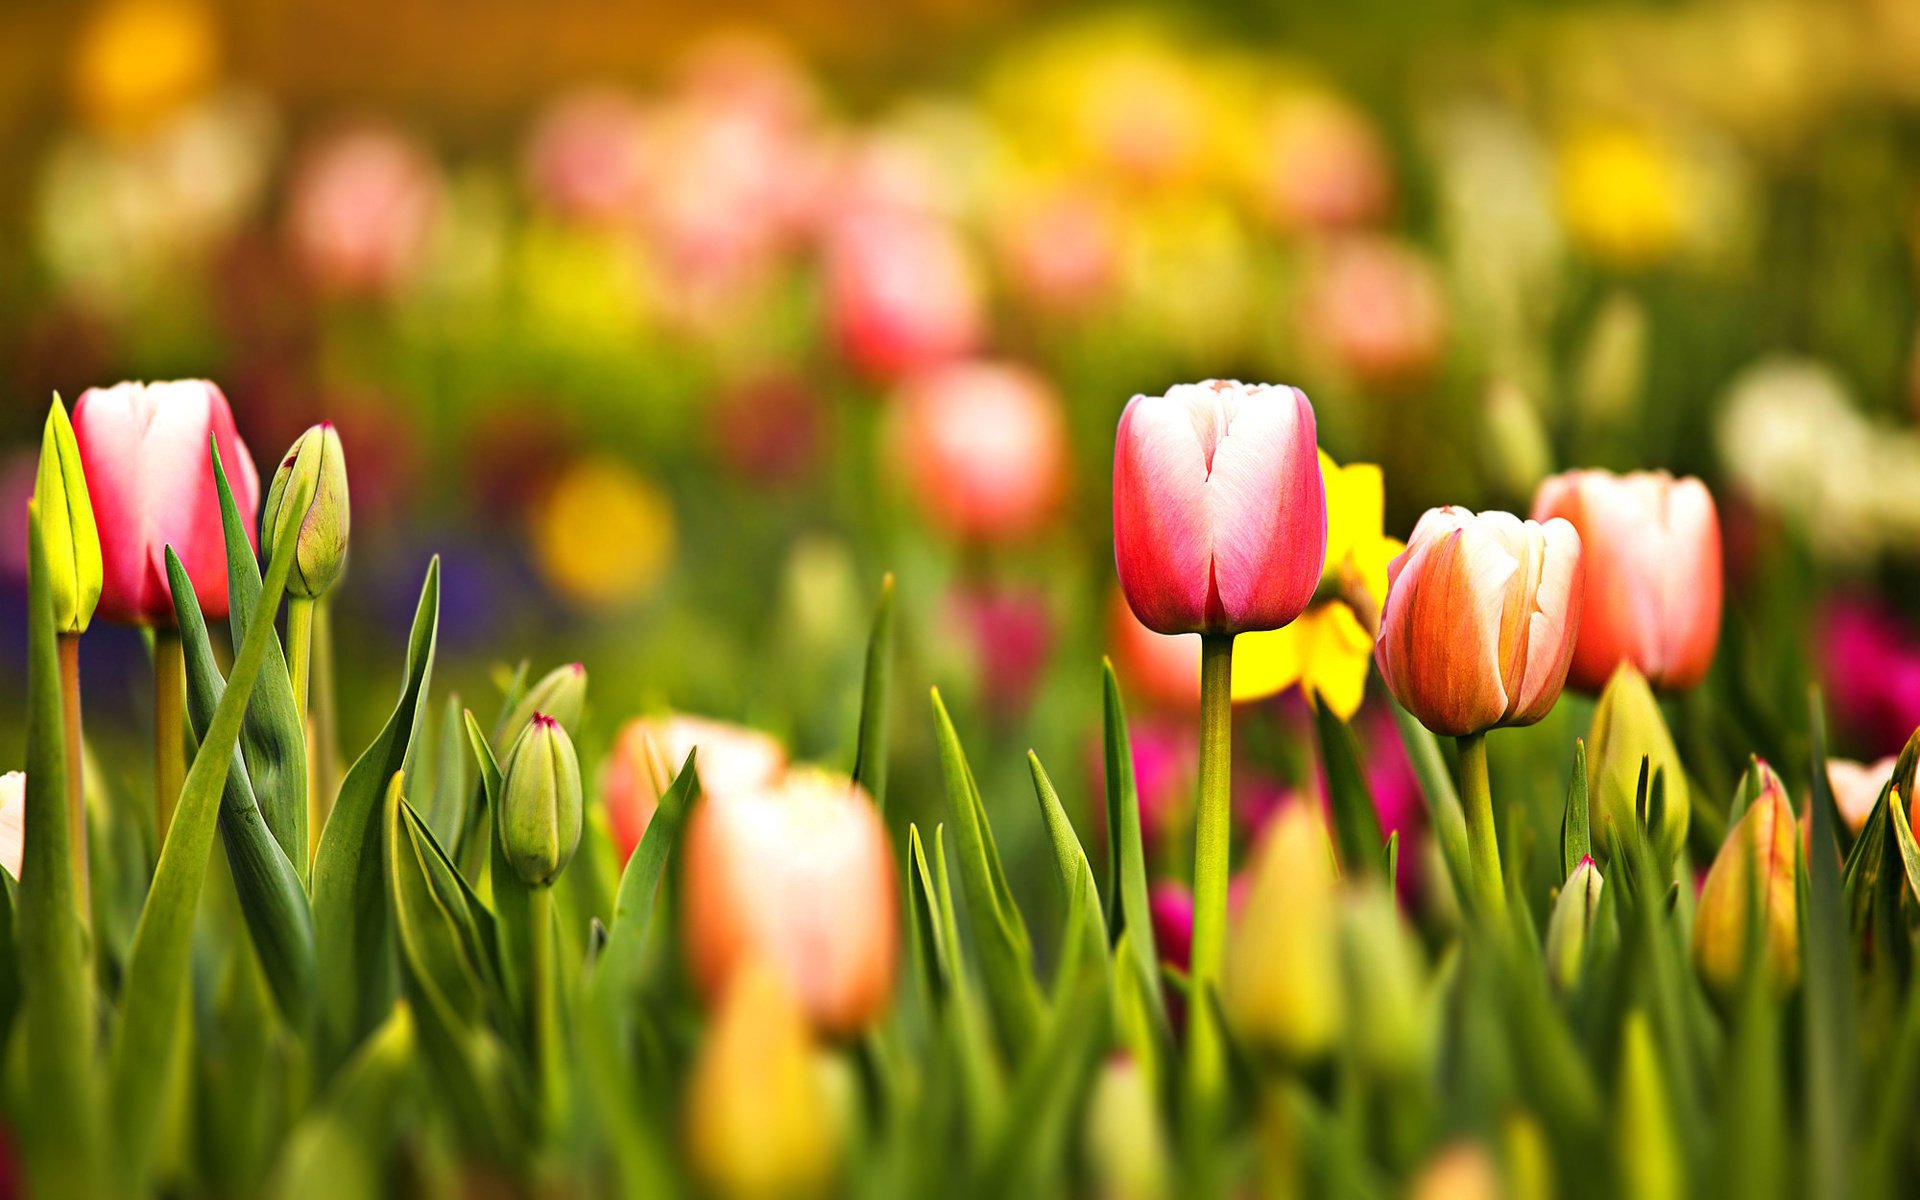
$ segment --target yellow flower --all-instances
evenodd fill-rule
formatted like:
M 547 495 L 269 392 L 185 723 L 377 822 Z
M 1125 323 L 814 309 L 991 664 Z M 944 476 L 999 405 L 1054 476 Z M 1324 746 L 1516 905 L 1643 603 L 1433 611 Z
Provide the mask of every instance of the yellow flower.
M 1237 639 L 1233 678 L 1233 700 L 1248 701 L 1272 696 L 1298 683 L 1310 698 L 1324 701 L 1342 719 L 1350 718 L 1360 706 L 1372 658 L 1373 632 L 1386 591 L 1388 565 L 1404 546 L 1399 540 L 1384 536 L 1384 486 L 1380 467 L 1369 463 L 1339 467 L 1324 450 L 1319 452 L 1328 508 L 1328 547 L 1321 588 L 1322 598 L 1292 624 L 1282 629 L 1242 635 Z
M 1566 229 L 1581 246 L 1602 261 L 1629 268 L 1654 265 L 1677 249 L 1685 233 L 1692 199 L 1685 165 L 1669 144 L 1639 128 L 1623 125 L 1597 125 L 1577 131 L 1563 144 L 1559 168 L 1559 200 Z
M 203 93 L 219 74 L 220 46 L 212 12 L 197 0 L 115 0 L 95 12 L 83 27 L 71 65 L 71 80 L 78 106 L 95 125 L 110 132 L 142 132 Z
M 675 543 L 672 503 L 656 486 L 623 464 L 609 459 L 590 459 L 575 464 L 561 477 L 534 518 L 532 533 L 536 561 L 549 583 L 567 598 L 588 607 L 609 607 L 639 599 L 652 590 L 667 566 Z

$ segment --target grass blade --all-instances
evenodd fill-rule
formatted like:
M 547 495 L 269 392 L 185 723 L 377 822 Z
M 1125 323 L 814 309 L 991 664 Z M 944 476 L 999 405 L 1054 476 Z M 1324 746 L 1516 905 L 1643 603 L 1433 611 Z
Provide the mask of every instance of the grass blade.
M 866 790 L 881 811 L 885 811 L 886 797 L 894 632 L 894 578 L 890 572 L 883 579 L 880 600 L 876 609 L 866 652 L 858 733 L 858 745 L 852 778 Z
M 1117 943 L 1123 934 L 1139 975 L 1149 980 L 1158 979 L 1159 963 L 1151 917 L 1134 761 L 1120 686 L 1110 658 L 1103 661 L 1103 707 L 1108 846 L 1108 926 Z M 1145 990 L 1153 1022 L 1163 1036 L 1170 1036 L 1171 1028 L 1161 990 L 1156 985 Z
M 1358 748 L 1350 727 L 1324 704 L 1312 704 L 1339 860 L 1344 873 L 1356 879 L 1377 875 L 1384 839 L 1374 801 L 1360 766 Z
M 1589 785 L 1584 740 L 1576 737 L 1573 764 L 1561 832 L 1562 854 L 1562 879 L 1569 877 L 1583 858 L 1590 857 L 1592 852 L 1589 804 Z

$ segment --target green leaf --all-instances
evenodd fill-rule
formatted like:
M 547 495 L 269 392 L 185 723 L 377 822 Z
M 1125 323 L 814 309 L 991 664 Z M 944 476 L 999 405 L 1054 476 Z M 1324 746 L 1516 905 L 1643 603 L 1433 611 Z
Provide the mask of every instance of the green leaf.
M 1589 806 L 1589 787 L 1584 740 L 1576 737 L 1573 765 L 1561 830 L 1562 853 L 1561 878 L 1569 878 L 1581 860 L 1592 855 Z
M 991 1036 L 973 976 L 960 949 L 957 917 L 947 862 L 944 826 L 936 826 L 934 842 L 934 891 L 942 940 L 950 952 L 950 1001 L 944 1012 L 944 1030 L 949 1051 L 958 1064 L 970 1145 L 984 1147 L 992 1124 L 999 1119 L 1004 1107 L 1006 1084 L 1000 1063 L 991 1046 Z
M 889 572 L 882 581 L 881 598 L 875 611 L 866 652 L 858 733 L 858 745 L 852 778 L 866 790 L 878 808 L 885 812 L 887 780 L 891 687 L 893 671 L 894 616 L 895 579 Z
M 982 1195 L 1045 1195 L 1058 1193 L 1065 1178 L 1066 1152 L 1073 1129 L 1072 1119 L 1108 1033 L 1108 1009 L 1104 987 L 1091 977 L 1087 977 L 1066 995 L 1037 1052 L 1025 1062 L 989 1150 Z
M 308 773 L 306 734 L 292 688 L 289 670 L 277 633 L 270 640 L 242 730 L 241 747 L 259 812 L 293 869 L 304 890 L 309 876 Z M 216 443 L 211 451 L 224 534 L 229 588 L 229 627 L 234 645 L 242 644 L 260 607 L 261 577 L 248 532 L 232 495 Z M 268 626 L 273 625 L 274 609 L 266 613 Z
M 311 1017 L 317 978 L 315 935 L 307 894 L 294 866 L 265 823 L 252 786 L 247 763 L 236 746 L 223 788 L 218 823 L 239 905 L 275 1003 L 291 1027 L 303 1031 Z M 191 581 L 172 548 L 166 551 L 166 567 L 185 659 L 188 716 L 194 735 L 202 740 L 227 686 L 215 663 L 207 630 Z
M 117 1137 L 114 1157 L 125 1178 L 137 1186 L 144 1179 L 155 1136 L 166 1077 L 185 1007 L 194 917 L 209 863 L 221 794 L 241 732 L 245 710 L 273 634 L 270 621 L 254 622 L 236 657 L 227 685 L 189 770 L 141 914 L 126 967 L 120 1004 L 113 1030 L 109 1089 Z M 290 522 L 277 544 L 263 589 L 263 610 L 277 610 L 292 565 L 299 526 Z
M 1920 848 L 1911 829 L 1907 815 L 1902 805 L 1889 803 L 1887 810 L 1909 892 L 1916 901 L 1920 901 Z
M 1070 931 L 1077 929 L 1084 942 L 1088 962 L 1099 966 L 1104 977 L 1108 956 L 1108 943 L 1097 885 L 1084 850 L 1060 801 L 1057 792 L 1036 754 L 1029 750 L 1028 763 L 1038 803 L 1054 854 L 1057 880 Z
M 432 836 L 431 831 L 403 796 L 404 776 L 396 772 L 388 788 L 384 814 L 389 883 L 399 947 L 419 987 L 432 993 L 439 1008 L 467 1025 L 498 1021 L 506 1015 L 506 999 L 499 981 L 491 917 Z
M 1395 701 L 1392 710 L 1408 757 L 1427 805 L 1428 815 L 1456 896 L 1463 898 L 1474 895 L 1465 817 L 1452 777 L 1435 736 Z
M 385 1022 L 350 1059 L 311 1112 L 290 1133 L 279 1156 L 270 1193 L 279 1200 L 332 1200 L 338 1196 L 377 1195 L 391 1178 L 386 1163 L 400 1134 L 400 1103 L 415 1072 L 417 1044 L 411 1009 L 397 1005 Z
M 934 894 L 932 877 L 917 824 L 908 822 L 907 880 L 906 891 L 910 948 L 916 978 L 920 981 L 926 1003 L 931 1007 L 941 1002 L 947 994 L 953 971 L 946 942 L 940 925 L 938 903 Z
M 435 741 L 434 773 L 428 806 L 424 814 L 438 841 L 445 845 L 456 845 L 465 823 L 471 786 L 466 769 L 470 756 L 460 698 L 456 693 L 449 696 L 443 710 Z
M 1107 882 L 1108 925 L 1117 942 L 1124 934 L 1138 971 L 1150 980 L 1158 978 L 1158 954 L 1152 925 L 1134 760 L 1119 682 L 1110 658 L 1103 660 L 1104 747 L 1108 845 Z M 1161 990 L 1156 986 L 1145 989 L 1152 1019 L 1162 1037 L 1170 1037 L 1171 1027 Z
M 699 782 L 694 763 L 696 751 L 690 751 L 676 778 L 661 796 L 655 812 L 622 873 L 615 898 L 613 917 L 595 972 L 594 986 L 612 998 L 628 996 L 636 982 L 662 878 L 683 822 L 698 794 Z
M 932 697 L 947 806 L 955 824 L 961 886 L 966 898 L 989 1001 L 1001 1034 L 1017 1060 L 1024 1061 L 1028 1052 L 1036 1047 L 1044 1021 L 1044 1002 L 1033 973 L 1030 939 L 1021 914 L 1013 898 L 974 777 L 946 709 L 935 688 Z
M 1840 888 L 1837 833 L 1838 813 L 1828 781 L 1824 716 L 1816 693 L 1812 706 L 1811 730 L 1812 750 L 1811 841 L 1807 864 L 1808 886 L 1803 938 L 1806 985 L 1803 1032 L 1807 1069 L 1805 1098 L 1810 1150 L 1807 1184 L 1811 1193 L 1838 1196 L 1850 1194 L 1850 1135 L 1853 1128 L 1858 1069 L 1852 969 Z
M 1377 873 L 1384 838 L 1373 799 L 1360 766 L 1358 748 L 1350 727 L 1324 704 L 1314 704 L 1313 709 L 1323 768 L 1326 778 L 1336 847 L 1343 872 L 1353 878 L 1364 878 Z
M 104 1193 L 99 1176 L 101 1162 L 93 1063 L 95 1039 L 94 996 L 76 901 L 67 792 L 67 763 L 53 606 L 43 530 L 36 503 L 29 517 L 28 639 L 24 819 L 25 830 L 18 920 L 21 978 L 25 986 L 22 1043 L 25 1055 L 24 1084 L 32 1102 L 21 1111 L 28 1178 L 33 1195 L 84 1198 Z
M 345 776 L 315 854 L 312 887 L 322 988 L 322 1067 L 339 1063 L 386 1015 L 392 993 L 388 906 L 380 804 L 387 782 L 405 766 L 420 725 L 435 653 L 439 596 L 439 561 L 436 556 L 428 567 L 408 642 L 404 679 L 397 704 L 383 729 Z M 423 1042 L 428 1037 L 423 1017 Z

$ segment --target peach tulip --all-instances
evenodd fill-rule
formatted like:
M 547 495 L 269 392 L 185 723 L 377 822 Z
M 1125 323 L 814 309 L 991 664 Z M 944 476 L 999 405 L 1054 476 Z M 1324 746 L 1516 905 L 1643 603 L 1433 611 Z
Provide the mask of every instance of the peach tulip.
M 1057 509 L 1068 467 L 1066 424 L 1058 394 L 1038 372 L 1012 363 L 969 361 L 935 368 L 909 379 L 901 395 L 892 451 L 911 493 L 930 521 L 960 538 L 989 542 L 1017 539 L 1038 529 Z
M 612 833 L 623 862 L 633 853 L 657 809 L 659 798 L 688 756 L 698 748 L 695 761 L 702 794 L 713 796 L 772 787 L 786 769 L 786 752 L 774 738 L 759 731 L 693 716 L 676 715 L 632 719 L 620 731 L 601 773 L 601 789 Z
M 888 379 L 970 353 L 982 342 L 987 328 L 981 273 L 966 244 L 946 222 L 925 215 L 898 211 L 867 211 L 842 218 L 828 233 L 822 255 L 827 315 L 841 353 L 856 370 L 871 378 Z
M 1565 518 L 1579 532 L 1587 564 L 1584 610 L 1569 680 L 1583 690 L 1598 691 L 1621 662 L 1631 662 L 1656 688 L 1679 689 L 1698 684 L 1711 666 L 1719 635 L 1723 582 L 1720 526 L 1714 500 L 1701 481 L 1654 471 L 1617 475 L 1603 470 L 1578 470 L 1542 481 L 1532 506 L 1534 519 Z
M 25 776 L 23 772 L 14 771 L 0 774 L 0 864 L 17 882 L 20 877 L 24 854 Z
M 227 559 L 209 443 L 216 444 L 249 538 L 255 539 L 261 487 L 252 457 L 237 434 L 227 400 L 217 386 L 204 380 L 151 384 L 127 383 L 83 393 L 74 408 L 73 423 L 98 529 L 105 572 L 98 614 L 117 623 L 172 628 L 176 620 L 165 572 L 165 550 L 170 546 L 180 556 L 204 614 L 217 620 L 228 613 Z
M 1113 495 L 1116 564 L 1128 602 L 1143 624 L 1156 632 L 1226 634 L 1284 627 L 1306 610 L 1320 581 L 1327 543 L 1327 514 L 1312 405 L 1299 388 L 1214 380 L 1172 387 L 1164 396 L 1135 396 L 1121 416 L 1116 437 Z
M 1400 703 L 1435 733 L 1465 737 L 1497 727 L 1532 724 L 1549 712 L 1564 686 L 1581 617 L 1583 563 L 1579 533 L 1565 520 L 1524 521 L 1506 512 L 1475 513 L 1452 506 L 1427 511 L 1416 526 L 1406 549 L 1392 562 L 1375 659 L 1387 686 Z
M 891 997 L 899 939 L 894 860 L 883 820 L 865 792 L 849 779 L 820 770 L 802 768 L 772 786 L 704 796 L 690 817 L 683 847 L 683 936 L 694 981 L 711 1004 L 725 995 L 730 977 L 743 964 L 760 958 L 775 967 L 799 999 L 816 1031 L 837 1036 L 855 1035 L 885 1010 Z
M 1315 259 L 1299 310 L 1307 343 L 1327 349 L 1338 368 L 1361 382 L 1385 388 L 1419 383 L 1429 377 L 1446 353 L 1449 321 L 1445 293 L 1433 263 L 1412 247 L 1382 236 L 1358 235 L 1337 241 Z
M 1831 759 L 1828 763 L 1828 778 L 1832 794 L 1841 818 L 1852 835 L 1859 836 L 1879 797 L 1880 793 L 1893 775 L 1897 762 L 1897 756 L 1889 756 L 1870 764 L 1842 759 Z

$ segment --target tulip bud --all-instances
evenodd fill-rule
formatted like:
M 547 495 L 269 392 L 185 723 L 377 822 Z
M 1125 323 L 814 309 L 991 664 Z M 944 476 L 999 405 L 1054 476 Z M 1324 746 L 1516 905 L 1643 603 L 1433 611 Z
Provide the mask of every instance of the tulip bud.
M 1144 625 L 1156 632 L 1227 634 L 1284 627 L 1305 611 L 1320 583 L 1327 546 L 1327 512 L 1312 405 L 1299 389 L 1215 380 L 1172 388 L 1163 396 L 1134 396 L 1120 419 L 1116 435 L 1113 499 L 1116 566 L 1128 603 Z
M 1385 1079 L 1414 1078 L 1431 1057 L 1435 1033 L 1428 1016 L 1425 962 L 1417 940 L 1403 918 L 1392 891 L 1383 884 L 1352 896 L 1343 915 L 1343 944 L 1353 1037 L 1361 1064 Z
M 323 422 L 308 429 L 292 444 L 271 481 L 262 518 L 263 541 L 269 546 L 278 544 L 278 536 L 287 521 L 300 521 L 294 564 L 287 584 L 290 595 L 312 598 L 322 596 L 336 581 L 344 565 L 349 534 L 350 512 L 347 477 L 340 440 L 332 422 Z M 303 514 L 287 510 L 288 500 L 299 494 L 310 480 L 312 500 Z
M 570 732 L 578 727 L 584 710 L 588 678 L 583 663 L 573 662 L 555 668 L 528 688 L 500 725 L 497 736 L 511 746 L 537 714 L 545 714 Z M 670 769 L 678 769 L 677 761 Z
M 797 1002 L 777 971 L 755 960 L 733 974 L 716 1017 L 701 1043 L 686 1103 L 688 1158 L 706 1186 L 721 1197 L 809 1196 L 827 1192 L 835 1173 L 837 1152 L 833 1137 L 831 1107 L 815 1064 L 809 1032 Z
M 1642 762 L 1646 763 L 1649 785 L 1657 772 L 1663 781 L 1664 807 L 1660 826 L 1647 834 L 1669 860 L 1677 856 L 1685 840 L 1690 820 L 1690 797 L 1685 770 L 1661 710 L 1645 678 L 1630 663 L 1622 662 L 1607 685 L 1594 712 L 1588 742 L 1597 802 L 1596 845 L 1605 845 L 1607 828 L 1627 830 L 1635 819 Z
M 1124 1054 L 1109 1058 L 1096 1077 L 1087 1109 L 1085 1132 L 1085 1156 L 1095 1181 L 1091 1193 L 1106 1200 L 1154 1200 L 1171 1194 L 1171 1172 L 1167 1142 L 1150 1081 L 1136 1060 Z
M 1590 691 L 1606 683 L 1619 663 L 1630 663 L 1656 687 L 1679 690 L 1699 683 L 1711 666 L 1719 637 L 1723 583 L 1721 535 L 1715 502 L 1701 480 L 1648 471 L 1619 476 L 1601 470 L 1570 471 L 1541 482 L 1531 513 L 1536 520 L 1563 517 L 1579 531 L 1586 568 L 1582 617 L 1569 676 L 1572 685 Z
M 537 712 L 514 746 L 505 768 L 501 794 L 500 833 L 505 853 L 516 874 L 530 887 L 544 887 L 552 883 L 572 858 L 580 840 L 582 817 L 582 782 L 577 758 L 570 736 L 553 717 Z
M 1581 858 L 1559 893 L 1549 919 L 1545 949 L 1547 970 L 1552 983 L 1563 991 L 1569 990 L 1577 983 L 1598 914 L 1604 881 L 1591 856 Z
M 86 630 L 100 597 L 103 581 L 103 560 L 89 492 L 75 435 L 63 404 L 56 395 L 46 422 L 34 494 L 45 544 L 56 631 L 74 635 Z
M 1774 995 L 1786 995 L 1799 982 L 1800 966 L 1796 824 L 1787 795 L 1777 776 L 1762 764 L 1759 793 L 1721 847 L 1709 871 L 1697 903 L 1692 940 L 1692 958 L 1704 982 L 1725 1003 L 1737 995 L 1747 968 L 1750 918 L 1756 913 L 1764 925 L 1760 935 L 1761 968 Z
M 1565 680 L 1581 615 L 1582 554 L 1578 534 L 1565 520 L 1525 521 L 1505 512 L 1474 513 L 1452 506 L 1429 510 L 1416 525 L 1406 549 L 1392 562 L 1374 657 L 1384 680 L 1399 703 L 1436 734 L 1466 736 L 1496 727 L 1531 724 L 1543 718 L 1557 700 Z
M 1231 1024 L 1242 1040 L 1296 1062 L 1314 1059 L 1326 1051 L 1340 1034 L 1346 1001 L 1341 981 L 1336 903 L 1337 880 L 1332 850 L 1318 808 L 1297 803 L 1276 816 L 1253 865 L 1253 883 L 1231 934 L 1222 995 L 1223 1007 Z

